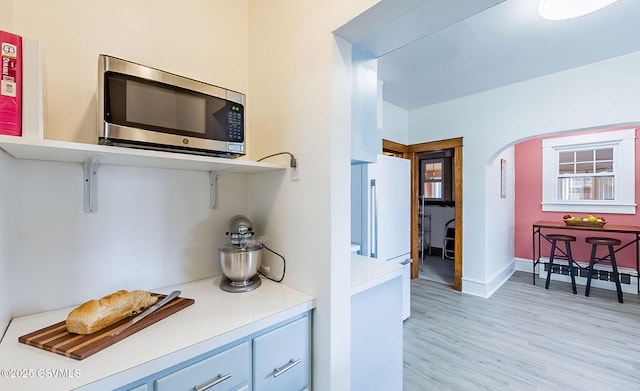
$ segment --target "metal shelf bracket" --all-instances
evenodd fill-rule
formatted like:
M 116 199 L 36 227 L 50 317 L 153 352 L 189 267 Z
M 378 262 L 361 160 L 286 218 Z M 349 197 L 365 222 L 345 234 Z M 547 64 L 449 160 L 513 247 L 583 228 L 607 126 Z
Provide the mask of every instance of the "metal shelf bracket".
M 101 159 L 101 156 L 97 155 L 89 155 L 83 164 L 84 172 L 84 209 L 85 213 L 96 213 L 98 209 L 98 170 Z
M 235 170 L 233 169 L 217 172 L 211 171 L 209 172 L 210 182 L 210 209 L 218 209 L 218 177 L 223 174 L 233 173 Z

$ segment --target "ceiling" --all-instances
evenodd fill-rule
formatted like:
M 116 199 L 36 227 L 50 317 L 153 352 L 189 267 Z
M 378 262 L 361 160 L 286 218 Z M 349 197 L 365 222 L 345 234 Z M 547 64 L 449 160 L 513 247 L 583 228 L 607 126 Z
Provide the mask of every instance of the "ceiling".
M 352 43 L 362 46 L 378 58 L 378 78 L 384 82 L 384 100 L 408 110 L 441 102 L 623 55 L 640 50 L 640 0 L 620 0 L 607 8 L 575 19 L 562 21 L 546 21 L 537 14 L 538 0 L 383 0 L 374 7 L 339 29 L 335 33 Z

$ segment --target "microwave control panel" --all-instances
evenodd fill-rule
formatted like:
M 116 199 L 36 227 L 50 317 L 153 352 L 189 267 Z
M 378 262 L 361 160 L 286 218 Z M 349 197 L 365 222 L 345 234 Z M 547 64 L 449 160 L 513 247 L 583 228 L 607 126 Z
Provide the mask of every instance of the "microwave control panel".
M 233 105 L 228 112 L 228 140 L 232 142 L 242 142 L 244 133 L 244 126 L 243 115 L 241 106 Z

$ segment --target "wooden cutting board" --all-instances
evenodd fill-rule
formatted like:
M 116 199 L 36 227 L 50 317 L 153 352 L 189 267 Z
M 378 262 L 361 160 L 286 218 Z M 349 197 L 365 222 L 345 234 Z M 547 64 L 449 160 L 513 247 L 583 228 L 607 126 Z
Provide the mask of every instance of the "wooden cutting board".
M 179 297 L 172 301 L 113 337 L 109 335 L 111 331 L 130 320 L 132 318 L 126 318 L 95 333 L 85 335 L 68 332 L 64 321 L 52 325 L 19 337 L 19 342 L 78 360 L 82 360 L 159 321 L 193 304 L 194 300 L 189 298 Z M 154 294 L 160 300 L 167 295 Z

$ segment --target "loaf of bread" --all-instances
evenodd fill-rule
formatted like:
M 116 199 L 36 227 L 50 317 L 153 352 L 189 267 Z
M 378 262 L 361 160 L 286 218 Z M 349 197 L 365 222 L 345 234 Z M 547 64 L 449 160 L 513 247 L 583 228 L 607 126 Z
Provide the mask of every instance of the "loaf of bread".
M 148 292 L 140 290 L 128 291 L 124 290 L 120 290 L 116 292 L 103 297 L 97 300 L 91 300 L 79 306 L 70 312 L 66 320 L 66 327 L 69 332 L 80 334 L 90 334 L 100 330 L 118 321 L 130 316 L 151 305 L 157 301 L 157 297 L 152 295 Z

